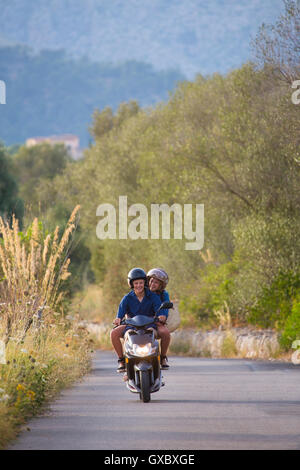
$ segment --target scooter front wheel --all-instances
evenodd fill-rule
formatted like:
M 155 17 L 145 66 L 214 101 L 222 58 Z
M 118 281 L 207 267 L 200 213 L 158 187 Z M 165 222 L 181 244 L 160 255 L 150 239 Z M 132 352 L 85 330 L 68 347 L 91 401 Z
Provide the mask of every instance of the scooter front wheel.
M 140 371 L 140 389 L 141 387 L 140 399 L 144 402 L 148 402 L 151 400 L 150 387 L 150 380 L 149 371 L 143 370 L 145 371 Z

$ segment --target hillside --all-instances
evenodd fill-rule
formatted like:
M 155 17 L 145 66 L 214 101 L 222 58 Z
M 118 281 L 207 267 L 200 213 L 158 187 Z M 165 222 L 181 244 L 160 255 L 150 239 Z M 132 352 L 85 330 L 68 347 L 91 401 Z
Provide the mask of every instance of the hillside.
M 36 50 L 63 48 L 76 57 L 86 55 L 96 61 L 106 61 L 115 63 L 134 60 L 150 63 L 157 69 L 180 68 L 188 78 L 192 78 L 196 73 L 207 74 L 217 71 L 222 73 L 238 66 L 249 59 L 250 51 L 249 42 L 263 22 L 272 24 L 283 9 L 283 0 L 209 0 L 171 0 L 125 0 L 29 0 L 25 1 L 15 0 L 0 0 L 0 44 L 15 43 L 27 44 Z
M 0 140 L 4 141 L 6 145 L 21 143 L 27 138 L 33 136 L 68 133 L 78 134 L 81 141 L 81 146 L 87 146 L 89 141 L 88 127 L 92 120 L 92 114 L 95 108 L 102 109 L 108 105 L 114 109 L 122 102 L 134 99 L 138 101 L 141 106 L 150 105 L 167 98 L 168 92 L 174 88 L 177 82 L 185 78 L 178 71 L 155 71 L 151 65 L 134 61 L 130 61 L 117 65 L 91 62 L 88 58 L 72 59 L 62 50 L 58 51 L 46 50 L 34 55 L 31 50 L 23 46 L 0 48 L 0 78 L 6 82 L 6 104 L 0 108 Z

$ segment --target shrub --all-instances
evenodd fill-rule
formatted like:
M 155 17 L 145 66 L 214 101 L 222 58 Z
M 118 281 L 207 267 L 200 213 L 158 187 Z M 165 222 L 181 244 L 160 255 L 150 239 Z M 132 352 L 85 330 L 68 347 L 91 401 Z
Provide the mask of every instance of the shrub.
M 221 353 L 222 357 L 228 358 L 231 357 L 236 357 L 237 353 L 235 338 L 231 331 L 227 331 L 223 343 L 222 342 Z
M 256 304 L 250 309 L 248 318 L 249 322 L 264 328 L 274 328 L 281 330 L 285 325 L 287 320 L 292 312 L 293 299 L 295 298 L 300 290 L 300 272 L 295 273 L 290 271 L 286 272 L 281 271 L 271 284 L 269 287 L 264 287 L 260 296 Z
M 180 303 L 180 311 L 183 312 L 182 317 L 182 326 L 205 326 L 212 327 L 216 326 L 217 322 L 214 311 L 223 309 L 224 304 L 230 304 L 230 299 L 234 289 L 234 280 L 238 269 L 234 262 L 229 262 L 219 266 L 214 264 L 210 264 L 205 267 L 204 275 L 199 283 L 198 292 L 196 295 L 188 296 L 183 297 Z M 232 315 L 234 319 L 234 311 Z
M 286 349 L 290 349 L 294 340 L 300 339 L 300 294 L 293 302 L 292 310 L 291 314 L 287 319 L 283 330 L 280 339 L 280 343 L 282 347 Z

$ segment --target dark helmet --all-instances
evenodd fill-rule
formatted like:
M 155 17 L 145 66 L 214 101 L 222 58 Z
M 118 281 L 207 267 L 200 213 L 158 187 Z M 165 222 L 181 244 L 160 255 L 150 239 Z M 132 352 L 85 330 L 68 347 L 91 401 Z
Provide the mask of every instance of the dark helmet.
M 146 274 L 144 270 L 140 268 L 134 268 L 128 272 L 128 283 L 129 287 L 133 288 L 133 281 L 139 279 L 143 279 L 145 280 L 145 284 L 146 286 L 147 278 Z

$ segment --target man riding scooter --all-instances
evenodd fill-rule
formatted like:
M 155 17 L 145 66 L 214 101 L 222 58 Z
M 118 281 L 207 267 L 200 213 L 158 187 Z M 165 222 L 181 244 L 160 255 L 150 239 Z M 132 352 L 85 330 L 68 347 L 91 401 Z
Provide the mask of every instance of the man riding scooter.
M 119 306 L 117 317 L 113 322 L 116 326 L 111 332 L 111 340 L 118 357 L 118 372 L 125 372 L 125 360 L 123 354 L 122 345 L 120 339 L 123 335 L 127 325 L 121 325 L 121 321 L 126 315 L 132 318 L 137 315 L 144 315 L 154 317 L 161 304 L 160 298 L 156 293 L 152 292 L 146 287 L 147 281 L 147 277 L 145 271 L 140 268 L 133 268 L 128 274 L 128 285 L 133 290 L 124 296 Z M 166 310 L 160 310 L 160 316 L 167 317 L 168 311 Z M 156 330 L 158 325 L 154 322 L 150 326 Z

